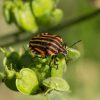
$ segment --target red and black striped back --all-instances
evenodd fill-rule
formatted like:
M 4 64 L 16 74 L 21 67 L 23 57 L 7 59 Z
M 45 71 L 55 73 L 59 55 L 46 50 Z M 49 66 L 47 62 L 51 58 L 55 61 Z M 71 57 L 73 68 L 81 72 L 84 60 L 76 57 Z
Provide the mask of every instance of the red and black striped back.
M 29 45 L 29 46 L 32 51 L 33 52 L 39 54 L 43 56 L 51 56 L 59 54 L 64 54 L 65 55 L 66 54 L 66 50 L 65 50 L 63 41 L 61 37 L 59 36 L 46 33 L 43 33 L 41 34 L 36 37 L 34 37 L 30 40 Z

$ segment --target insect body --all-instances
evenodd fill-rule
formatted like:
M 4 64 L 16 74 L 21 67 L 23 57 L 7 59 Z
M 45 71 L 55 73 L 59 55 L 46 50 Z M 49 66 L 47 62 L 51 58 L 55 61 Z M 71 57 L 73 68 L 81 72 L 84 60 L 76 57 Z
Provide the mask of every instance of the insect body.
M 59 36 L 46 33 L 43 33 L 37 36 L 32 38 L 29 43 L 29 46 L 33 53 L 34 53 L 38 54 L 42 56 L 47 56 L 45 57 L 50 56 L 56 56 L 58 54 L 62 54 L 63 55 L 67 54 L 66 49 L 65 51 L 65 46 L 61 37 Z

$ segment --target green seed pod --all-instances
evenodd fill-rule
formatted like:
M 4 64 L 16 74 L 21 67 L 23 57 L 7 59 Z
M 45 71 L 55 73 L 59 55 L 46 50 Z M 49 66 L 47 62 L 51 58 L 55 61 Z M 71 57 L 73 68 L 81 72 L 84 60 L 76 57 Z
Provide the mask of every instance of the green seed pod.
M 10 79 L 5 79 L 4 82 L 7 87 L 12 90 L 17 91 L 18 91 L 16 87 L 15 80 L 16 82 L 16 78 L 14 77 Z
M 17 91 L 17 90 L 15 82 L 16 81 L 15 72 L 14 70 L 8 70 L 6 67 L 5 71 L 5 75 L 6 73 L 4 80 L 5 85 L 10 89 L 16 91 Z
M 54 77 L 62 77 L 64 72 L 65 72 L 65 71 L 67 67 L 66 62 L 64 57 L 61 58 L 60 57 L 57 63 L 59 65 L 55 65 L 55 63 L 52 67 L 51 72 L 51 76 Z
M 54 26 L 60 23 L 63 17 L 63 13 L 61 9 L 55 9 L 52 13 L 52 20 L 51 18 L 52 23 Z
M 22 29 L 23 29 L 30 32 L 37 32 L 38 31 L 38 27 L 36 23 L 35 18 L 32 13 L 31 11 L 30 4 L 31 3 L 25 3 L 23 8 L 21 9 L 19 9 L 19 16 Z
M 47 58 L 41 58 L 35 57 L 37 58 L 33 58 L 33 65 L 31 65 L 31 69 L 33 69 L 36 73 L 38 77 L 39 81 L 40 84 L 44 79 L 45 79 L 50 76 L 50 69 L 48 68 L 50 68 L 48 64 L 49 63 L 48 60 L 49 62 L 49 57 Z
M 18 26 L 19 27 L 21 28 L 20 17 L 19 12 L 19 8 L 15 5 L 14 7 L 13 5 L 12 12 L 14 21 Z
M 29 51 L 26 50 L 21 56 L 20 59 L 20 66 L 27 67 L 31 66 L 31 65 L 34 61 L 32 56 L 29 52 Z
M 25 4 L 23 2 L 26 0 L 13 0 L 14 4 L 18 7 L 20 8 Z
M 13 3 L 12 1 L 4 1 L 3 8 L 3 12 L 6 22 L 10 24 L 12 22 L 12 18 L 11 11 Z
M 68 52 L 66 56 L 66 59 L 71 60 L 75 60 L 79 58 L 80 56 L 80 52 L 79 51 L 72 48 L 66 48 L 67 52 Z
M 36 73 L 37 74 L 40 84 L 44 79 L 46 79 L 47 77 L 50 77 L 50 70 L 48 65 L 39 65 L 39 67 L 38 67 L 38 65 L 36 65 L 36 68 L 33 68 L 33 69 Z M 40 68 L 39 68 L 40 67 Z
M 15 51 L 11 52 L 8 56 L 5 57 L 3 62 L 4 66 L 7 66 L 9 70 L 10 69 L 15 69 L 16 71 L 20 69 L 19 58 L 19 54 L 16 52 Z
M 24 3 L 22 7 L 21 5 L 23 4 L 21 4 L 19 8 L 19 5 L 15 4 L 15 6 L 13 6 L 12 10 L 13 16 L 15 20 L 15 24 L 16 23 L 18 27 L 22 29 L 30 32 L 34 32 L 38 31 L 38 27 L 36 23 L 35 18 L 32 13 L 31 11 L 30 4 L 31 3 L 26 2 L 28 3 Z
M 6 66 L 5 69 L 6 79 L 12 79 L 15 75 L 15 71 L 13 70 L 9 70 Z
M 42 29 L 45 27 L 48 28 L 55 26 L 60 23 L 63 17 L 63 13 L 62 10 L 58 9 L 55 9 L 55 10 L 48 14 L 46 14 L 42 16 L 37 19 L 39 24 Z
M 43 29 L 52 27 L 52 23 L 53 24 L 51 20 L 52 17 L 51 14 L 46 14 L 42 16 L 37 19 L 41 30 L 42 29 Z
M 55 5 L 53 0 L 33 0 L 32 3 L 32 8 L 33 12 L 36 17 L 40 17 L 46 14 L 49 14 L 53 9 Z
M 19 71 L 21 72 L 17 74 L 16 85 L 17 89 L 22 93 L 27 94 L 35 94 L 37 91 L 39 87 L 38 79 L 37 78 L 36 73 L 32 70 L 28 68 L 24 68 Z
M 64 79 L 56 77 L 51 77 L 49 78 L 48 78 L 43 81 L 43 85 L 49 88 L 46 93 L 50 92 L 48 91 L 51 90 L 49 91 L 53 90 L 64 91 L 69 91 L 69 85 L 68 84 Z

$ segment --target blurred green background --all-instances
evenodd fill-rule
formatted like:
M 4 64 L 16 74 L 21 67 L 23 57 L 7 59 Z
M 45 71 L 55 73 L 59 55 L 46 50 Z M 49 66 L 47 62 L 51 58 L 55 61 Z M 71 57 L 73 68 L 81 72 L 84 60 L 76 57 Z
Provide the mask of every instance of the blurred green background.
M 64 40 L 69 46 L 75 42 L 76 41 L 81 39 L 83 41 L 75 46 L 80 52 L 81 54 L 81 56 L 78 60 L 71 63 L 68 66 L 67 72 L 64 74 L 64 78 L 67 80 L 70 85 L 71 89 L 71 92 L 69 93 L 61 93 L 55 92 L 50 95 L 52 99 L 53 100 L 57 99 L 58 100 L 100 100 L 100 13 L 99 15 L 93 18 L 80 23 L 76 24 L 71 27 L 66 27 L 62 30 L 55 32 L 60 34 L 64 39 Z M 87 14 L 96 10 L 96 8 L 93 3 L 92 0 L 60 0 L 59 6 L 64 12 L 64 16 L 63 20 L 69 20 L 85 14 Z M 5 85 L 1 83 L 0 86 L 0 100 L 45 100 L 45 98 L 41 95 L 32 96 L 22 95 L 24 94 L 14 92 L 8 89 Z M 2 12 L 2 1 L 4 0 L 0 0 L 0 37 L 17 31 L 19 29 L 14 25 L 7 25 L 5 21 Z M 28 41 L 26 41 L 26 42 L 14 45 L 12 46 L 18 50 L 18 48 L 28 43 Z M 2 65 L 3 56 L 1 52 L 0 54 L 0 69 L 3 70 Z M 9 41 L 5 40 L 0 40 L 0 44 L 4 43 L 3 42 L 7 43 Z M 100 2 L 99 0 L 96 1 L 98 1 Z

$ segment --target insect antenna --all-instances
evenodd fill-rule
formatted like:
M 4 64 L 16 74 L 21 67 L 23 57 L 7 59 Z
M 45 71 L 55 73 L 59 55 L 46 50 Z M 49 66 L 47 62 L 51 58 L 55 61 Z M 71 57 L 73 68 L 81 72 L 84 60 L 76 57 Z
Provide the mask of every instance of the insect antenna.
M 69 45 L 70 48 L 82 41 L 83 40 L 79 40 L 77 41 L 70 46 Z

